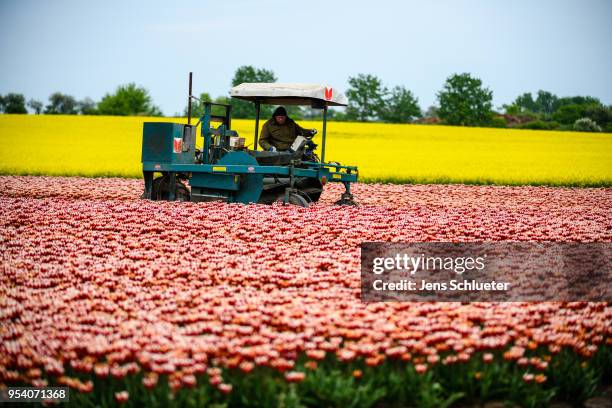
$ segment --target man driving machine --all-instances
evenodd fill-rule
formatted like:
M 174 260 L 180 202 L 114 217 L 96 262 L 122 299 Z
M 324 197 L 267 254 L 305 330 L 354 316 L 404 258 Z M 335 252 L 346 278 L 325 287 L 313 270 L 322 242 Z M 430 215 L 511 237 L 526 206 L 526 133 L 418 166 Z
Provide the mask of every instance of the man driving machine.
M 259 144 L 264 150 L 271 151 L 292 151 L 291 147 L 298 136 L 311 137 L 317 133 L 316 129 L 305 129 L 301 127 L 292 119 L 287 116 L 287 112 L 285 108 L 281 106 L 274 111 L 272 117 L 263 126 L 260 139 Z

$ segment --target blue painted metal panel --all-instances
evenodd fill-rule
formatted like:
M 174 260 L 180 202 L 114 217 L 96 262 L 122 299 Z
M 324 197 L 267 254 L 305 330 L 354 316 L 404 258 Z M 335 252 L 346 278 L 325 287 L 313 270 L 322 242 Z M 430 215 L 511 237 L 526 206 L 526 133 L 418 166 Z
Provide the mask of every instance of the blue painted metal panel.
M 232 174 L 218 174 L 197 172 L 199 173 L 193 173 L 188 183 L 193 187 L 229 190 L 238 191 L 240 184 L 240 176 Z
M 156 162 L 144 162 L 143 165 L 143 171 L 156 171 L 154 172 L 170 171 L 172 167 L 172 163 Z
M 328 178 L 328 181 L 333 182 L 356 182 L 357 180 L 357 174 L 351 173 L 330 172 L 330 174 Z
M 239 175 L 240 181 L 239 190 L 232 195 L 233 201 L 247 204 L 248 203 L 256 203 L 258 202 L 263 190 L 263 174 L 248 173 L 248 169 L 257 165 L 257 161 L 253 157 L 242 151 L 234 151 L 226 153 L 213 167 L 214 171 L 216 166 L 218 171 L 228 163 L 228 167 L 240 165 L 247 168 L 247 173 Z
M 188 134 L 192 128 L 183 124 L 164 122 L 144 122 L 143 127 L 142 158 L 142 162 L 169 163 L 182 163 L 186 164 L 194 162 L 195 148 L 195 135 Z
M 226 165 L 218 164 L 212 165 L 196 164 L 190 165 L 147 162 L 143 164 L 143 170 L 148 171 L 171 171 L 185 173 L 240 174 L 263 174 L 283 176 L 289 176 L 289 167 L 278 166 L 238 165 Z M 357 173 L 339 173 L 331 172 L 326 168 L 318 168 L 311 169 L 297 168 L 293 168 L 293 175 L 300 177 L 309 177 L 321 179 L 324 175 L 328 182 L 335 182 L 348 181 L 353 182 L 357 181 L 358 177 Z

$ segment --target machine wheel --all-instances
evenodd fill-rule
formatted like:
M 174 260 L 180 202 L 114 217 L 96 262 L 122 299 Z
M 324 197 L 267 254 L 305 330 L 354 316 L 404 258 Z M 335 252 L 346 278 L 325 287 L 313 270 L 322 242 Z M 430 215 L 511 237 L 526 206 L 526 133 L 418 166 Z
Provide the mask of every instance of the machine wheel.
M 168 200 L 169 194 L 169 176 L 165 175 L 156 178 L 153 180 L 151 196 L 151 200 Z M 175 201 L 190 201 L 191 194 L 187 187 L 182 181 L 177 178 L 176 180 L 175 197 Z
M 315 191 L 311 192 L 306 192 L 306 193 L 310 199 L 311 202 L 318 202 L 322 193 L 321 191 Z
M 288 203 L 294 205 L 296 205 L 302 207 L 307 207 L 309 206 L 309 202 L 307 201 L 305 197 L 298 193 L 290 193 L 289 196 Z M 275 201 L 279 202 L 283 202 L 284 200 L 284 195 L 282 195 Z
M 301 178 L 296 183 L 296 187 L 301 195 L 309 202 L 318 202 L 323 190 L 323 185 L 318 179 L 306 178 Z
M 349 193 L 343 193 L 340 200 L 336 201 L 335 204 L 338 205 L 356 206 L 358 205 L 354 200 L 353 195 Z

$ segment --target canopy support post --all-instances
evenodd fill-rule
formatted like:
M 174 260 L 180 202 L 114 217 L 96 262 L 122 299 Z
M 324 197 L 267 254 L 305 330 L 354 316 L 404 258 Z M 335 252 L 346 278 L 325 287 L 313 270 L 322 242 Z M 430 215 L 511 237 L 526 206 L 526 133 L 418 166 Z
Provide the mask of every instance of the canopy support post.
M 256 112 L 254 140 L 254 145 L 253 150 L 257 150 L 258 141 L 259 127 L 260 107 L 260 102 L 256 100 L 255 104 L 256 108 Z
M 321 159 L 321 163 L 325 163 L 325 157 L 326 137 L 326 133 L 327 115 L 327 111 L 328 107 L 326 103 L 323 109 L 323 117 L 322 138 L 322 144 Z
M 188 100 L 188 105 L 187 124 L 189 125 L 191 124 L 192 104 L 192 72 L 189 72 L 189 84 L 188 88 L 189 93 Z

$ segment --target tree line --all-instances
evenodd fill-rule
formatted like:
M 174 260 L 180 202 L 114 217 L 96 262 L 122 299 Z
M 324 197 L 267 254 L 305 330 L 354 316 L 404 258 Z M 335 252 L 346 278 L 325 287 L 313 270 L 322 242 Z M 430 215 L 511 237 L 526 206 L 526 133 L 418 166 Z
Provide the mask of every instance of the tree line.
M 58 92 L 51 94 L 46 105 L 42 101 L 31 99 L 27 103 L 24 95 L 16 93 L 10 93 L 6 95 L 0 95 L 0 113 L 28 114 L 27 105 L 34 114 L 99 115 L 134 116 L 161 116 L 162 112 L 153 102 L 148 90 L 133 83 L 118 86 L 115 92 L 106 94 L 98 103 L 89 98 L 78 100 L 72 96 Z
M 359 74 L 348 79 L 349 88 L 346 93 L 349 100 L 349 106 L 343 110 L 329 109 L 330 120 L 368 122 L 444 124 L 458 126 L 509 127 L 532 129 L 549 129 L 612 132 L 612 106 L 606 106 L 599 99 L 587 96 L 559 97 L 549 92 L 540 90 L 535 97 L 530 93 L 524 93 L 511 103 L 503 106 L 498 110 L 493 109 L 493 93 L 489 88 L 484 86 L 482 80 L 468 73 L 450 75 L 437 94 L 437 104 L 423 111 L 412 91 L 401 85 L 389 87 L 377 76 L 370 74 Z M 244 82 L 276 82 L 277 78 L 271 70 L 249 66 L 238 67 L 232 80 L 232 87 Z M 244 101 L 234 100 L 232 104 L 233 116 L 237 118 L 255 118 L 255 112 L 252 104 Z M 287 107 L 289 115 L 297 119 L 311 119 L 319 114 L 315 111 L 295 106 Z M 273 108 L 262 105 L 261 113 L 263 117 L 270 116 Z M 228 97 L 223 96 L 213 99 L 219 103 L 229 103 Z M 194 105 L 194 115 L 202 114 L 203 106 Z M 202 93 L 201 100 L 212 100 L 207 93 Z
M 450 75 L 437 94 L 437 104 L 423 111 L 412 91 L 401 85 L 388 86 L 377 76 L 370 74 L 359 74 L 348 79 L 349 88 L 346 92 L 350 104 L 343 110 L 329 109 L 330 120 L 344 121 L 443 124 L 459 126 L 504 127 L 612 132 L 612 106 L 606 106 L 598 98 L 586 96 L 559 97 L 547 91 L 541 90 L 535 95 L 524 93 L 508 104 L 497 110 L 493 109 L 493 92 L 483 84 L 482 80 L 468 73 Z M 24 95 L 12 93 L 0 97 L 0 113 L 28 113 L 26 106 L 38 114 L 137 115 L 160 116 L 162 111 L 154 105 L 148 90 L 131 83 L 117 87 L 114 93 L 106 94 L 98 103 L 88 98 L 78 101 L 74 97 L 57 92 L 51 95 L 47 105 L 35 100 L 26 101 Z M 232 86 L 247 82 L 276 82 L 277 78 L 272 70 L 247 66 L 240 66 L 235 72 L 231 82 Z M 232 114 L 234 118 L 254 118 L 255 111 L 252 103 L 240 100 L 231 100 Z M 310 119 L 319 116 L 319 111 L 297 106 L 287 106 L 288 114 L 295 119 Z M 219 96 L 213 99 L 207 92 L 199 94 L 199 100 L 227 104 L 231 103 L 227 96 Z M 201 116 L 204 108 L 202 103 L 195 101 L 192 105 L 192 116 Z M 262 104 L 260 113 L 262 117 L 270 117 L 274 107 Z M 212 112 L 219 115 L 223 108 L 215 107 Z M 182 114 L 187 115 L 187 106 Z
M 612 106 L 606 106 L 597 98 L 586 96 L 559 97 L 547 91 L 539 90 L 535 97 L 530 93 L 525 93 L 517 97 L 511 104 L 502 106 L 506 115 L 522 123 L 521 127 L 532 129 L 573 129 L 585 131 L 601 131 L 612 132 Z

